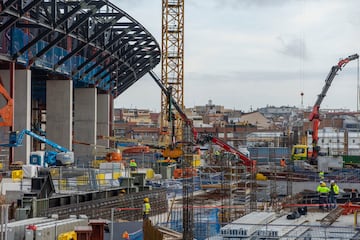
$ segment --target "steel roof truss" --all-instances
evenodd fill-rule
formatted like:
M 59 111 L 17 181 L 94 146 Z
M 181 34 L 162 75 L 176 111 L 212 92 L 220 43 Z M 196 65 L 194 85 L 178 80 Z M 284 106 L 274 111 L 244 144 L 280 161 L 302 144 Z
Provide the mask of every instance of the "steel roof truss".
M 118 68 L 123 68 L 121 67 L 125 66 L 133 72 L 134 72 L 133 68 L 133 64 L 131 64 L 126 60 L 128 59 L 120 59 L 117 61 L 113 61 L 111 62 L 105 67 L 100 71 L 93 76 L 97 78 L 95 79 L 96 83 L 96 87 L 97 86 L 110 74 Z M 141 48 L 138 49 L 138 50 L 134 52 L 131 56 L 128 57 L 127 58 L 131 59 L 132 57 L 132 56 L 136 56 L 137 53 L 141 51 Z M 109 68 L 111 69 L 105 74 L 101 75 L 100 74 Z M 117 62 L 121 62 L 123 63 L 119 66 L 114 64 Z M 112 68 L 109 67 L 113 66 L 112 67 Z
M 126 48 L 127 44 L 124 43 L 126 42 L 121 42 L 124 44 L 117 44 L 119 45 L 111 49 L 111 51 L 109 52 L 113 53 L 108 55 L 103 56 L 90 67 L 86 69 L 84 73 L 82 74 L 80 78 L 82 78 L 86 76 L 88 74 L 94 69 L 98 66 L 100 65 L 111 56 L 117 59 L 121 59 L 117 56 L 113 56 L 120 50 L 120 52 L 122 48 Z
M 82 18 L 77 21 L 66 31 L 67 33 L 65 34 L 61 33 L 60 32 L 58 37 L 57 37 L 41 50 L 36 54 L 34 58 L 30 59 L 33 61 L 45 54 L 48 51 L 54 46 L 67 36 L 79 26 L 85 22 L 92 14 L 94 9 L 92 9 L 84 15 L 83 14 Z M 67 20 L 68 16 L 66 17 L 64 16 L 56 25 L 61 24 L 65 22 Z M 69 16 L 71 16 L 76 13 L 77 10 L 73 11 L 70 12 L 74 12 Z
M 0 7 L 1 5 L 2 12 L 3 12 L 9 9 L 12 5 L 18 1 L 19 0 L 9 0 L 4 3 L 2 0 Z M 2 15 L 1 13 L 0 11 L 0 15 Z
M 140 48 L 133 53 L 132 52 L 131 56 L 126 56 L 126 54 L 133 51 L 133 48 L 129 48 L 123 55 L 124 56 L 119 59 L 116 59 L 112 61 L 108 64 L 105 66 L 103 66 L 102 70 L 98 72 L 93 76 L 97 79 L 98 79 L 98 76 L 103 72 L 112 66 L 116 66 L 113 64 L 116 63 L 118 61 L 122 62 L 122 63 L 121 67 L 123 64 L 127 64 L 127 59 L 131 59 L 132 56 L 137 55 L 135 54 L 141 50 Z M 100 80 L 97 80 L 97 83 L 104 78 L 102 75 Z M 104 76 L 106 76 L 112 71 L 110 71 Z M 114 70 L 113 68 L 112 72 Z
M 6 30 L 12 26 L 27 12 L 32 8 L 38 5 L 43 1 L 41 0 L 33 0 L 32 2 L 27 5 L 26 5 L 24 9 L 22 9 L 21 13 L 15 12 L 11 18 L 5 23 L 1 26 L 0 27 L 0 32 Z M 2 13 L 9 13 L 8 8 L 18 0 L 10 0 L 5 3 L 5 9 L 2 9 L 1 13 L 0 11 L 0 15 L 1 17 Z
M 65 62 L 71 58 L 73 56 L 79 52 L 86 46 L 91 42 L 97 39 L 104 31 L 112 26 L 113 22 L 114 22 L 120 19 L 124 15 L 121 13 L 119 13 L 115 15 L 115 16 L 111 21 L 107 22 L 101 26 L 99 30 L 95 32 L 94 33 L 89 39 L 87 43 L 84 43 L 80 45 L 72 51 L 57 62 L 54 66 L 54 70 L 55 70 Z
M 75 69 L 77 70 L 72 73 L 75 74 L 80 71 L 80 70 L 86 66 L 92 61 L 104 52 L 104 50 L 107 50 L 112 47 L 115 43 L 119 43 L 118 40 L 119 40 L 127 33 L 126 29 L 125 31 L 121 32 L 121 34 L 116 35 L 116 37 L 110 41 L 109 42 L 104 48 L 99 50 L 94 54 L 87 59 L 87 60 Z M 110 50 L 107 54 L 111 55 L 109 53 L 114 51 Z
M 146 68 L 145 68 L 149 63 L 146 61 L 144 61 L 141 65 L 137 67 L 137 69 L 141 69 L 141 71 L 137 71 L 137 73 L 134 72 L 134 74 L 128 74 L 125 78 L 121 80 L 121 84 L 119 85 L 117 85 L 117 94 L 121 94 L 122 93 L 132 85 L 137 79 L 141 77 L 147 73 L 145 70 Z M 133 75 L 133 81 L 130 81 L 129 78 L 131 78 Z M 147 68 L 150 68 L 151 69 L 149 64 L 149 66 Z

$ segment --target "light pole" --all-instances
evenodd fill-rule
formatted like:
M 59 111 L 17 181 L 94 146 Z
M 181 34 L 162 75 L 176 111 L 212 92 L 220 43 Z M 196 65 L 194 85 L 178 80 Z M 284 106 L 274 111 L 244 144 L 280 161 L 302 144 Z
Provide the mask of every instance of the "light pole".
M 111 229 L 110 236 L 110 240 L 113 240 L 114 234 L 113 235 L 114 225 L 114 208 L 111 208 Z

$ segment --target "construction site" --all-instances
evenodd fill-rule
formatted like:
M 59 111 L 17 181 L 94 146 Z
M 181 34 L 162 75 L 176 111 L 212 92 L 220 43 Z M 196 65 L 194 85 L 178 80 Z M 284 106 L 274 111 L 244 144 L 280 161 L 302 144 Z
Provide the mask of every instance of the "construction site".
M 239 138 L 235 147 L 234 141 L 227 141 L 218 124 L 207 128 L 195 126 L 194 121 L 185 111 L 184 94 L 184 0 L 162 0 L 161 45 L 144 26 L 119 7 L 108 1 L 51 1 L 37 0 L 21 2 L 9 0 L 0 2 L 0 92 L 2 96 L 0 114 L 0 133 L 1 207 L 0 240 L 27 240 L 56 239 L 60 240 L 171 239 L 201 240 L 234 239 L 360 239 L 357 213 L 360 208 L 359 134 L 347 126 L 331 131 L 320 127 L 322 103 L 334 79 L 346 65 L 359 61 L 359 55 L 355 54 L 342 58 L 333 65 L 325 79 L 325 84 L 307 117 L 302 110 L 294 113 L 300 121 L 285 120 L 280 124 L 285 126 L 276 132 L 255 131 Z M 155 138 L 136 140 L 115 136 L 114 101 L 147 73 L 161 90 L 161 109 Z M 249 126 L 244 119 L 240 125 L 232 124 L 233 129 Z M 157 75 L 154 69 L 161 62 L 161 74 Z M 127 146 L 130 141 L 136 145 Z

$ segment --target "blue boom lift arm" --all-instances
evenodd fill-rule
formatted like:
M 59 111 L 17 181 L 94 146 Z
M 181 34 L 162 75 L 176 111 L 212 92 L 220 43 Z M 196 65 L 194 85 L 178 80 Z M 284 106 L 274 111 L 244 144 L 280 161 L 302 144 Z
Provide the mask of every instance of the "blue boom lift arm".
M 65 148 L 54 142 L 29 130 L 25 129 L 20 132 L 21 133 L 15 132 L 11 132 L 10 135 L 9 140 L 9 144 L 5 146 L 12 147 L 16 147 L 21 146 L 25 134 L 30 136 L 52 147 L 60 152 L 69 152 L 69 149 Z M 3 146 L 5 145 L 0 145 Z
M 44 157 L 44 163 L 40 164 L 46 164 L 50 166 L 58 165 L 62 166 L 63 165 L 69 165 L 74 163 L 74 159 L 73 152 L 66 148 L 61 146 L 58 144 L 29 130 L 25 129 L 20 132 L 11 132 L 9 136 L 9 144 L 0 144 L 0 146 L 9 147 L 17 147 L 21 146 L 24 138 L 25 134 L 31 136 L 31 137 L 40 141 L 50 146 L 57 151 L 52 151 L 46 150 Z M 39 164 L 38 159 L 30 157 L 31 164 Z

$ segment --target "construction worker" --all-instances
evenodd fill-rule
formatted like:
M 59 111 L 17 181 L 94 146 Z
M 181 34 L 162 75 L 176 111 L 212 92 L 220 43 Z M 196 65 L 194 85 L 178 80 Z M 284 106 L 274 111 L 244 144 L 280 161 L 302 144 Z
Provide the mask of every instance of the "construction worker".
M 135 159 L 131 159 L 130 162 L 130 167 L 131 171 L 134 171 L 132 172 L 136 171 L 137 167 L 137 163 L 136 163 Z
M 335 209 L 336 207 L 337 201 L 337 197 L 339 193 L 339 187 L 335 182 L 334 180 L 331 180 L 330 183 L 329 201 L 329 208 L 331 209 Z
M 124 197 L 122 196 L 126 195 L 126 190 L 122 189 L 119 194 L 120 197 Z
M 122 239 L 129 240 L 130 238 L 129 233 L 126 231 L 124 231 L 122 235 Z
M 327 208 L 328 198 L 328 194 L 329 196 L 330 189 L 327 187 L 325 182 L 321 181 L 318 187 L 317 186 L 317 191 L 319 195 L 319 209 L 324 210 L 324 208 Z
M 215 155 L 215 159 L 218 160 L 220 159 L 220 151 L 218 150 L 216 150 L 214 154 Z
M 324 171 L 320 171 L 319 174 L 320 181 L 323 181 L 324 179 L 324 173 L 325 175 Z
M 145 197 L 147 198 L 144 198 L 143 209 L 143 220 L 147 219 L 149 216 L 151 210 L 151 206 L 149 202 L 149 198 Z
M 286 161 L 284 157 L 280 160 L 280 164 L 281 168 L 285 169 L 286 167 Z

